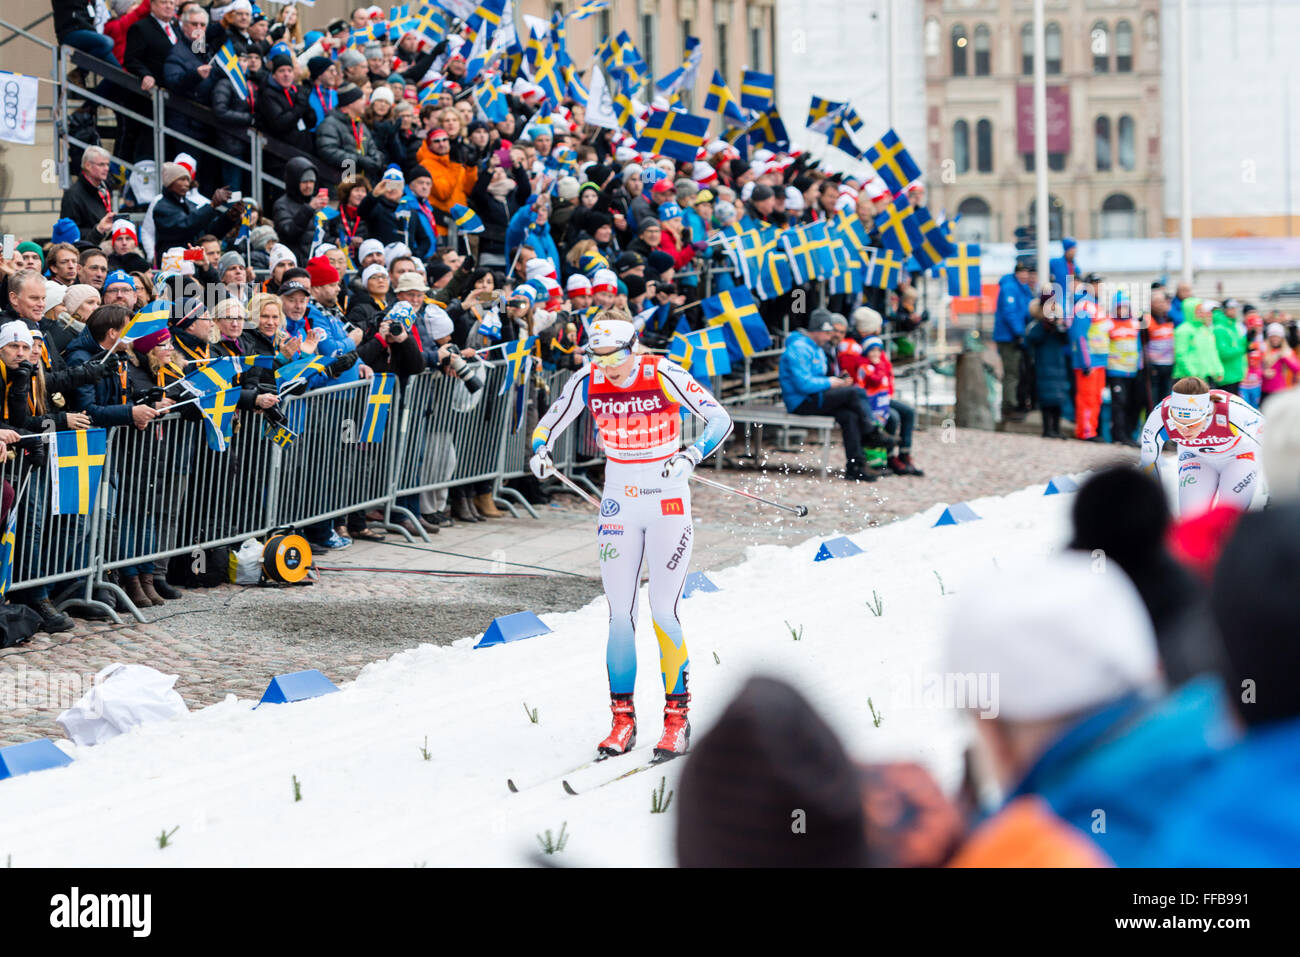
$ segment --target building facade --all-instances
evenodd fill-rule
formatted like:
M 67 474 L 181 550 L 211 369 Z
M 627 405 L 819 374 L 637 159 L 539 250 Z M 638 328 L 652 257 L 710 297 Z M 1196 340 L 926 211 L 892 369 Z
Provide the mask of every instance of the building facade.
M 1047 125 L 1051 238 L 1069 235 L 1082 239 L 1159 237 L 1165 234 L 1164 161 L 1161 132 L 1163 84 L 1160 0 L 1046 0 Z M 961 215 L 956 232 L 963 241 L 1011 242 L 1016 228 L 1033 224 L 1035 214 L 1032 0 L 924 0 L 923 50 L 926 94 L 926 168 L 931 207 Z

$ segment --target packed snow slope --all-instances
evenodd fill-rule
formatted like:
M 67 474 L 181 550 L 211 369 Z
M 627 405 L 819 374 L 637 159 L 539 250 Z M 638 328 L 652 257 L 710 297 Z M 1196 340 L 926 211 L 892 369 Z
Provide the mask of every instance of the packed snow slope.
M 234 699 L 86 748 L 59 742 L 76 759 L 70 766 L 0 781 L 4 804 L 21 812 L 0 816 L 0 854 L 16 866 L 319 866 L 508 865 L 529 863 L 538 850 L 537 835 L 566 826 L 567 846 L 550 861 L 569 865 L 671 865 L 675 812 L 651 814 L 651 792 L 663 776 L 673 790 L 688 757 L 594 791 L 569 796 L 554 776 L 587 760 L 609 727 L 605 658 L 607 608 L 602 598 L 575 612 L 545 615 L 553 634 L 475 651 L 473 636 L 443 648 L 427 644 L 370 665 L 340 692 L 300 703 L 254 708 L 255 701 Z M 748 677 L 759 672 L 787 679 L 804 692 L 859 760 L 914 759 L 928 767 L 946 789 L 956 785 L 968 728 L 962 715 L 932 695 L 951 596 L 975 573 L 1033 563 L 1067 541 L 1071 495 L 1049 495 L 1041 484 L 1010 495 L 970 502 L 980 521 L 932 528 L 944 506 L 883 527 L 848 532 L 865 554 L 814 563 L 820 539 L 793 546 L 752 546 L 742 564 L 709 575 L 721 590 L 687 598 L 682 613 L 691 662 L 692 722 L 696 736 L 705 733 Z M 652 746 L 661 732 L 662 686 L 646 595 L 641 598 L 637 700 L 640 745 Z M 606 779 L 639 759 L 627 756 L 571 777 L 576 787 Z M 376 628 L 400 607 L 376 607 Z M 165 850 L 158 847 L 159 832 L 177 829 Z M 507 777 L 522 787 L 510 794 Z

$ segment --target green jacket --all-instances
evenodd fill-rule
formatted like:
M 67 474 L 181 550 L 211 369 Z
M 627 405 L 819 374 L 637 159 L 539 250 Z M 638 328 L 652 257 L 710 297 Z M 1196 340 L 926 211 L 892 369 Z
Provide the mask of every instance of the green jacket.
M 1215 384 L 1232 384 L 1239 383 L 1244 379 L 1246 370 L 1248 345 L 1244 325 L 1226 314 L 1220 308 L 1213 311 L 1213 328 L 1218 354 L 1223 367 L 1223 374 Z
M 1216 382 L 1222 382 L 1224 369 L 1220 358 L 1214 329 L 1195 319 L 1195 311 L 1201 300 L 1192 298 L 1183 302 L 1184 320 L 1175 331 L 1174 337 L 1175 357 L 1173 376 L 1175 380 L 1188 376 L 1196 376 Z

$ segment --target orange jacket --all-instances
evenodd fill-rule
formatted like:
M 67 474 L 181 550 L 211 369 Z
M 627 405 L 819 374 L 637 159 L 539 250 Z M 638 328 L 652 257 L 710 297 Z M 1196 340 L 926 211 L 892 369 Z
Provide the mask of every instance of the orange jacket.
M 1108 858 L 1086 837 L 1061 820 L 1040 797 L 1026 795 L 1012 801 L 975 831 L 949 863 L 949 867 L 1112 867 Z
M 435 156 L 425 143 L 420 146 L 417 155 L 418 163 L 431 173 L 433 183 L 429 197 L 431 204 L 443 212 L 449 212 L 453 204 L 468 205 L 468 197 L 477 180 L 477 168 L 452 162 L 446 157 Z

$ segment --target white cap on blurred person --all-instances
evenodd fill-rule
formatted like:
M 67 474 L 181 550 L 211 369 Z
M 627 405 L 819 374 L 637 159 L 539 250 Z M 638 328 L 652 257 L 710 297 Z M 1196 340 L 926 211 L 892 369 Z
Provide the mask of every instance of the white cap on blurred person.
M 16 342 L 32 346 L 34 342 L 31 332 L 25 322 L 16 320 L 0 325 L 0 347 Z
M 1274 501 L 1300 501 L 1300 389 L 1291 388 L 1270 396 L 1268 426 L 1262 431 L 1260 459 L 1268 479 L 1270 499 Z
M 67 288 L 63 285 L 53 280 L 46 279 L 46 283 L 44 312 L 48 313 L 54 308 L 63 304 Z
M 1026 722 L 1064 718 L 1084 713 L 1132 692 L 1155 686 L 1159 680 L 1159 665 L 1154 632 L 1148 612 L 1130 580 L 1114 561 L 1098 567 L 1089 554 L 1070 552 L 1052 555 L 1015 572 L 1005 571 L 963 587 L 952 610 L 947 637 L 944 669 L 955 673 L 997 676 L 997 691 L 988 716 Z
M 384 248 L 384 264 L 386 269 L 391 267 L 394 260 L 403 257 L 412 257 L 411 249 L 406 244 L 399 242 L 388 243 Z
M 288 247 L 282 244 L 276 244 L 271 249 L 268 256 L 269 269 L 274 270 L 279 263 L 286 262 L 291 266 L 296 266 L 297 264 L 295 255 Z
M 803 196 L 793 185 L 786 187 L 784 193 L 786 210 L 796 212 L 805 210 L 806 205 Z
M 1270 322 L 1266 328 L 1266 337 L 1274 337 L 1285 338 L 1286 335 L 1285 328 L 1281 323 L 1275 322 Z
M 384 244 L 377 239 L 370 238 L 363 241 L 360 245 L 358 252 L 358 264 L 371 255 L 384 253 Z

